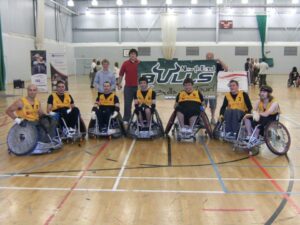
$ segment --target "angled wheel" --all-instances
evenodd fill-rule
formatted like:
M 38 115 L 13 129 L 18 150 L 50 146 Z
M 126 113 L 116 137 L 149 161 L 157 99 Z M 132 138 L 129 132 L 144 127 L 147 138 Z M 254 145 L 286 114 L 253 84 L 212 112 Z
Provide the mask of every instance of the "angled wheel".
M 30 123 L 26 122 L 26 124 L 20 126 L 20 125 L 15 124 L 10 130 L 7 137 L 7 143 L 9 151 L 15 154 L 16 155 L 25 155 L 31 152 L 36 146 L 38 142 L 38 131 L 35 125 L 34 125 Z
M 164 129 L 162 121 L 156 109 L 154 112 L 154 113 L 156 117 L 159 128 L 162 135 L 163 137 L 164 135 Z
M 274 121 L 270 123 L 265 127 L 264 136 L 266 144 L 270 150 L 272 152 L 277 155 L 285 155 L 288 151 L 290 147 L 291 141 L 290 135 L 286 127 L 281 123 L 277 121 Z
M 213 132 L 211 126 L 209 122 L 209 120 L 205 112 L 201 111 L 200 114 L 200 116 L 202 120 L 205 127 L 207 133 L 210 138 L 213 138 Z
M 172 127 L 176 118 L 176 111 L 174 110 L 169 120 L 165 129 L 165 133 L 167 136 Z

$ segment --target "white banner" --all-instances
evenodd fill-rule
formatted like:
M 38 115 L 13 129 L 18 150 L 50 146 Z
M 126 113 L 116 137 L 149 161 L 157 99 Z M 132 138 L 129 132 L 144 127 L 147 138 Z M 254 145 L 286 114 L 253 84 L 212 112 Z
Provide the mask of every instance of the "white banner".
M 243 71 L 239 71 L 227 72 L 221 71 L 218 73 L 217 92 L 218 92 L 222 93 L 230 91 L 228 85 L 230 80 L 234 80 L 238 81 L 239 85 L 239 89 L 244 91 L 247 92 L 248 92 L 248 79 L 247 72 Z
M 31 70 L 32 74 L 31 79 L 32 84 L 34 84 L 38 87 L 38 91 L 42 92 L 46 92 L 48 91 L 47 80 L 47 66 L 46 51 L 42 50 L 32 50 L 31 53 Z
M 61 80 L 65 82 L 66 90 L 68 90 L 68 75 L 67 66 L 67 60 L 65 52 L 54 52 L 49 54 L 50 67 L 51 75 L 51 81 L 52 91 L 56 91 L 56 87 L 57 81 L 59 81 Z

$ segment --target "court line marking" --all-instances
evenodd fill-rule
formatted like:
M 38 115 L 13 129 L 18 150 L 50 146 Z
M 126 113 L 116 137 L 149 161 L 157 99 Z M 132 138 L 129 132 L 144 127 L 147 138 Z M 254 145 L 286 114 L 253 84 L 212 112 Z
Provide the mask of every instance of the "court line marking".
M 69 191 L 86 192 L 131 192 L 152 193 L 174 193 L 195 194 L 221 194 L 225 195 L 223 191 L 213 191 L 205 190 L 201 191 L 197 190 L 175 190 L 147 189 L 118 189 L 114 190 L 110 189 L 106 189 L 86 188 L 65 188 L 37 187 L 28 187 L 6 186 L 0 186 L 0 190 L 13 190 L 24 191 L 28 190 L 33 191 L 66 191 L 71 192 Z M 300 195 L 300 192 L 280 192 L 258 191 L 232 191 L 225 194 L 228 195 L 281 195 L 285 194 Z
M 211 212 L 244 212 L 255 211 L 255 209 L 251 208 L 204 208 L 201 210 Z
M 97 152 L 89 162 L 85 168 L 81 173 L 80 177 L 77 178 L 77 179 L 71 187 L 55 209 L 53 213 L 48 217 L 44 224 L 45 225 L 49 225 L 62 207 L 63 207 L 64 203 L 66 202 L 73 191 L 77 186 L 79 182 L 85 174 L 87 171 L 93 164 L 97 158 L 104 150 L 108 145 L 110 141 L 106 141 L 99 149 Z
M 126 155 L 125 159 L 124 160 L 121 168 L 114 184 L 112 189 L 113 191 L 117 190 L 119 183 L 123 174 L 125 170 L 125 168 L 129 159 L 130 156 L 134 148 L 136 141 L 136 140 L 135 138 L 132 142 L 127 154 Z
M 222 177 L 219 171 L 218 167 L 214 161 L 208 149 L 207 145 L 203 142 L 202 143 L 202 144 L 207 155 L 211 164 L 212 164 L 214 170 L 217 176 L 219 182 L 221 186 L 224 193 L 228 193 L 228 191 L 223 180 L 222 181 Z
M 250 155 L 250 159 L 259 167 L 261 171 L 266 177 L 270 179 L 270 181 L 275 188 L 280 192 L 283 193 L 282 196 L 283 198 L 287 200 L 290 205 L 295 209 L 298 214 L 300 214 L 300 208 L 289 195 L 286 194 L 288 193 L 284 193 L 284 191 L 282 187 L 275 181 L 269 173 L 260 163 L 255 157 L 251 156 Z
M 144 180 L 193 180 L 218 180 L 218 178 L 214 177 L 148 177 L 128 176 L 123 176 L 119 178 L 121 179 Z M 73 179 L 78 178 L 81 176 L 75 175 L 34 175 L 36 174 L 30 175 L 25 175 L 20 174 L 14 175 L 10 175 L 6 174 L 8 175 L 0 175 L 0 177 L 14 177 L 35 178 L 53 178 L 57 179 L 62 178 L 69 178 Z M 290 178 L 272 178 L 274 179 L 266 178 L 223 178 L 225 177 L 221 178 L 225 181 L 268 181 L 272 180 L 281 181 L 300 181 L 300 178 L 288 179 Z M 118 176 L 85 176 L 81 179 L 114 179 L 118 178 Z

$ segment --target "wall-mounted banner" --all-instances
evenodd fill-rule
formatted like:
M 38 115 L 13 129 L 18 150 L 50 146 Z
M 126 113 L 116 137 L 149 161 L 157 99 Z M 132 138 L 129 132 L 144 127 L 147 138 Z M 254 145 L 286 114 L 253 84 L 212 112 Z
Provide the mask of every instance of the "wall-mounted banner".
M 50 53 L 49 56 L 51 75 L 51 81 L 52 91 L 56 91 L 56 86 L 58 81 L 64 81 L 66 87 L 66 91 L 68 91 L 68 78 L 67 63 L 66 54 L 63 52 L 56 52 L 54 53 Z
M 46 51 L 42 50 L 32 50 L 31 53 L 31 75 L 32 73 L 31 80 L 32 84 L 34 84 L 38 87 L 38 91 L 42 92 L 46 92 L 48 91 L 47 80 L 47 64 Z
M 239 82 L 239 89 L 244 91 L 247 92 L 248 92 L 248 79 L 247 72 L 245 71 L 240 71 L 228 72 L 220 71 L 218 74 L 218 79 L 217 92 L 222 92 L 222 93 L 230 91 L 228 85 L 230 80 L 235 80 Z
M 140 63 L 138 69 L 139 76 L 145 76 L 149 79 L 149 84 L 153 86 L 158 95 L 162 95 L 166 97 L 170 97 L 175 96 L 183 89 L 183 80 L 188 77 L 192 78 L 194 81 L 194 86 L 196 89 L 200 89 L 204 96 L 211 98 L 215 98 L 216 94 L 217 87 L 216 68 L 216 62 L 212 60 L 196 60 L 192 61 L 176 60 L 168 60 L 160 59 L 157 61 L 145 61 Z

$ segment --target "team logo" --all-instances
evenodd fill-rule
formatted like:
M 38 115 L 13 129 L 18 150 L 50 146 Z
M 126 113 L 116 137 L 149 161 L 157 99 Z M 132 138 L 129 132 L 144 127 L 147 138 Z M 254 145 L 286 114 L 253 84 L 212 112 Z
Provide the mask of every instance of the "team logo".
M 182 84 L 185 78 L 191 78 L 193 79 L 195 83 L 203 83 L 207 84 L 212 82 L 215 74 L 215 69 L 216 69 L 214 65 L 210 67 L 210 66 L 201 65 L 199 66 L 189 67 L 185 65 L 180 65 L 176 62 L 175 62 L 173 67 L 169 68 L 161 68 L 160 62 L 157 62 L 151 69 L 151 73 L 142 73 L 141 76 L 145 76 L 148 80 L 150 84 L 156 83 L 159 84 Z

